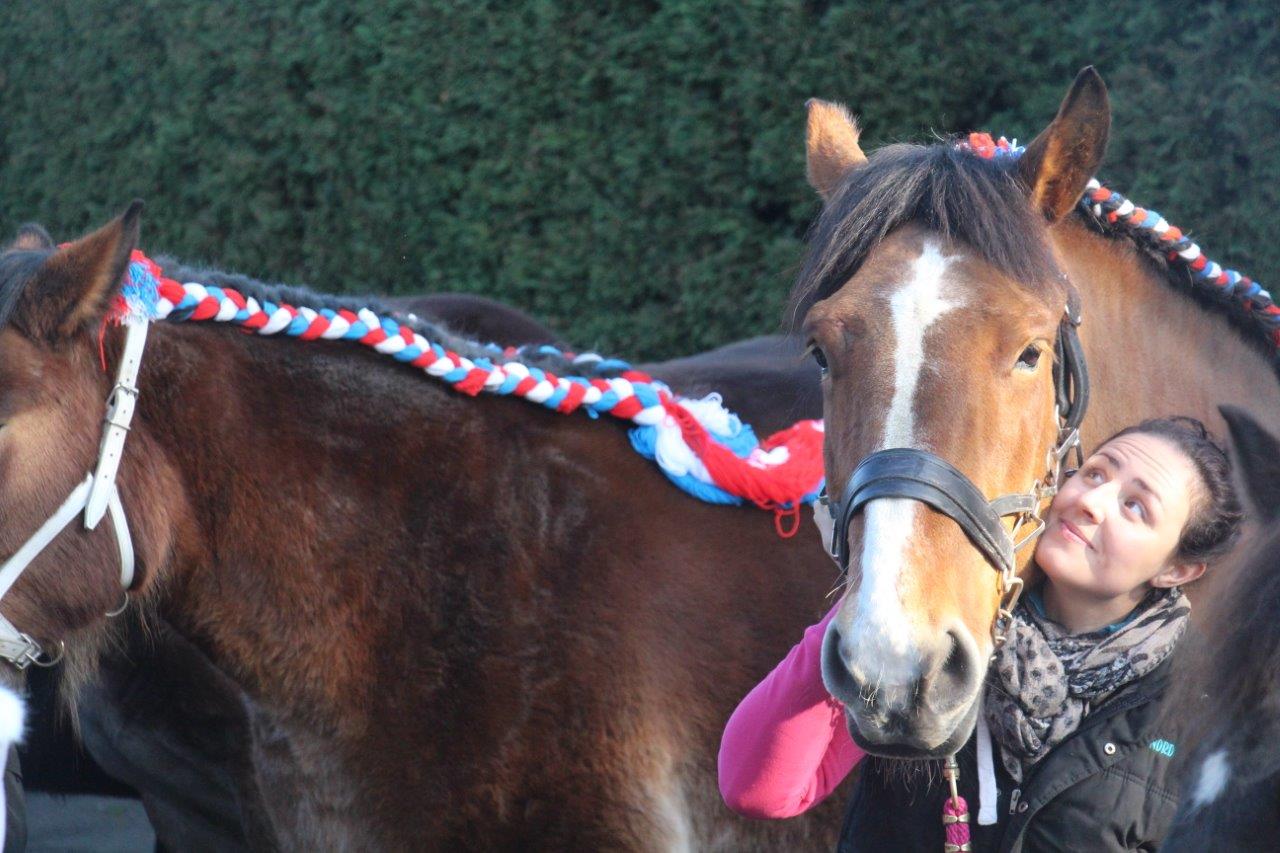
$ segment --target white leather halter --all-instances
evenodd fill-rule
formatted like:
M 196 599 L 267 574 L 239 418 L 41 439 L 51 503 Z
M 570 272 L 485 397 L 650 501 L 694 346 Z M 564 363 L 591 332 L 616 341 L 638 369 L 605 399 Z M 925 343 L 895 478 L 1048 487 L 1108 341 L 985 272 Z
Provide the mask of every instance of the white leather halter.
M 135 409 L 138 392 L 136 382 L 149 324 L 146 318 L 127 318 L 125 347 L 115 384 L 108 398 L 104 427 L 96 469 L 85 477 L 56 511 L 0 568 L 0 599 L 4 596 L 31 562 L 83 511 L 85 530 L 95 530 L 106 513 L 110 514 L 121 563 L 121 581 L 126 597 L 134 576 L 134 550 L 125 514 L 119 497 L 116 480 L 125 441 Z M 61 659 L 61 651 L 50 658 L 33 638 L 18 629 L 4 616 L 0 614 L 0 659 L 7 660 L 21 671 L 31 664 L 49 666 Z M 108 616 L 122 612 L 122 607 Z

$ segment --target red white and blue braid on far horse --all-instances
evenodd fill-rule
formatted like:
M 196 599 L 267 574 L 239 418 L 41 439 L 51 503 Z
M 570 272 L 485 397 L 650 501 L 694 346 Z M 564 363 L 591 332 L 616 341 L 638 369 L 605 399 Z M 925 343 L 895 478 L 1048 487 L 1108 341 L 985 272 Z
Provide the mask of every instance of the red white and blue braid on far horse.
M 464 355 L 424 336 L 425 325 L 365 308 L 353 310 L 296 306 L 259 299 L 233 288 L 170 279 L 154 261 L 135 250 L 115 316 L 174 322 L 208 321 L 229 323 L 261 335 L 283 335 L 303 340 L 340 340 L 361 343 L 472 396 L 482 393 L 515 396 L 563 414 L 583 411 L 591 417 L 609 415 L 635 424 L 629 436 L 635 450 L 656 462 L 665 475 L 680 488 L 703 501 L 722 504 L 752 504 L 775 512 L 780 534 L 793 535 L 799 506 L 813 501 L 823 486 L 822 421 L 805 419 L 761 442 L 751 428 L 723 406 L 717 394 L 701 399 L 680 398 L 666 385 L 621 362 L 592 354 L 576 355 L 540 345 L 528 352 L 470 343 L 471 355 Z M 565 365 L 593 376 L 561 376 L 529 362 L 549 354 Z
M 1235 270 L 1226 268 L 1205 256 L 1199 246 L 1157 212 L 1139 207 L 1119 193 L 1104 186 L 1095 177 L 1089 181 L 1079 206 L 1099 221 L 1123 230 L 1135 240 L 1164 257 L 1170 264 L 1185 267 L 1190 273 L 1194 282 L 1235 300 L 1264 330 L 1273 347 L 1280 349 L 1280 306 L 1275 305 L 1269 292 L 1257 282 Z M 1018 158 L 1025 149 L 1003 137 L 995 140 L 987 133 L 972 133 L 957 146 L 985 159 Z

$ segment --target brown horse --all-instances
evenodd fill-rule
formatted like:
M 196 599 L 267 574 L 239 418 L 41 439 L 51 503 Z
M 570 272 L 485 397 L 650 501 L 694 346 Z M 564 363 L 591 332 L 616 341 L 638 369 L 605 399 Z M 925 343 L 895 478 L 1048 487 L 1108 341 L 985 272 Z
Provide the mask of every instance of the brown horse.
M 742 822 L 722 807 L 714 780 L 714 756 L 722 723 L 743 693 L 770 668 L 819 609 L 832 579 L 829 562 L 811 536 L 781 541 L 767 514 L 695 503 L 632 451 L 622 426 L 560 415 L 510 399 L 465 397 L 350 344 L 276 341 L 217 326 L 154 325 L 137 382 L 142 390 L 118 479 L 139 561 L 132 587 L 133 606 L 164 619 L 247 696 L 251 761 L 275 843 L 290 849 L 694 849 L 779 849 L 830 845 L 837 807 L 783 826 Z M 51 514 L 96 458 L 109 377 L 100 364 L 120 362 L 122 332 L 102 323 L 138 235 L 139 212 L 133 209 L 104 228 L 59 250 L 27 230 L 0 260 L 0 554 L 9 555 Z M 9 621 L 46 644 L 64 638 L 73 669 L 87 672 L 113 631 L 102 615 L 119 604 L 120 567 L 111 532 L 70 527 L 35 561 L 0 604 Z
M 859 147 L 857 128 L 842 107 L 811 101 L 808 128 L 808 174 L 826 202 L 793 294 L 793 307 L 824 370 L 825 462 L 830 495 L 841 495 L 859 462 L 877 451 L 898 448 L 927 452 L 954 466 L 986 497 L 1029 494 L 1043 506 L 1053 468 L 1045 453 L 1056 445 L 1060 421 L 1055 415 L 1054 351 L 1069 302 L 1077 296 L 1084 308 L 1080 333 L 1092 382 L 1092 400 L 1084 426 L 1088 445 L 1143 417 L 1184 412 L 1221 425 L 1217 404 L 1234 403 L 1268 423 L 1280 421 L 1280 390 L 1273 372 L 1274 348 L 1255 331 L 1243 330 L 1221 310 L 1208 310 L 1193 297 L 1189 273 L 1146 251 L 1124 231 L 1078 207 L 1087 183 L 1102 160 L 1111 120 L 1106 88 L 1091 67 L 1080 73 L 1052 122 L 1019 157 L 985 158 L 955 144 L 889 146 L 866 158 Z M 850 730 L 857 742 L 875 753 L 917 758 L 947 755 L 971 735 L 1002 591 L 998 573 L 953 518 L 899 492 L 869 501 L 847 528 L 850 585 L 826 637 L 823 662 L 826 685 L 847 707 Z M 1030 548 L 1018 554 L 1025 572 Z
M 274 848 L 280 845 L 263 802 L 262 785 L 249 750 L 247 697 L 201 653 L 153 613 L 146 626 L 125 632 L 123 653 L 106 656 L 83 702 L 79 702 L 79 722 L 86 749 L 110 773 L 139 791 L 159 840 L 167 846 L 225 850 Z M 683 395 L 700 396 L 716 389 L 730 407 L 765 432 L 820 413 L 818 371 L 793 339 L 771 335 L 731 344 L 708 353 L 639 367 L 666 382 Z M 465 327 L 468 335 L 510 346 L 556 340 L 558 335 L 512 307 L 460 294 L 438 299 L 431 296 L 381 300 L 402 313 L 407 309 L 445 323 L 452 330 Z M 24 770 L 46 776 L 50 770 L 35 763 L 52 757 L 47 753 L 23 756 Z

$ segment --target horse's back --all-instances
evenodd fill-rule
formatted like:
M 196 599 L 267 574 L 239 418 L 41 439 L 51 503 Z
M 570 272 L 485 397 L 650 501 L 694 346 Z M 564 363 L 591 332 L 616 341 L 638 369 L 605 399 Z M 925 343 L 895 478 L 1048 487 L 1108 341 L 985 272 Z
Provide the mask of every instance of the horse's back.
M 376 789 L 382 805 L 367 805 L 370 831 L 387 841 L 430 838 L 460 846 L 779 849 L 825 844 L 833 838 L 836 804 L 803 821 L 757 825 L 730 816 L 715 792 L 715 754 L 720 727 L 742 695 L 782 656 L 816 612 L 831 575 L 815 539 L 780 540 L 767 513 L 701 504 L 676 489 L 632 451 L 622 424 L 562 416 L 506 398 L 465 399 L 392 366 L 383 374 L 390 391 L 367 381 L 373 354 L 315 350 L 318 377 L 345 383 L 351 410 L 373 410 L 388 392 L 401 403 L 382 417 L 406 420 L 393 445 L 408 481 L 448 483 L 400 504 L 381 502 L 365 523 L 348 514 L 344 524 L 383 529 L 388 549 L 376 577 L 406 614 L 415 639 L 380 650 L 378 667 L 355 686 L 379 698 L 360 720 L 338 721 L 362 732 L 349 752 L 356 774 L 332 773 L 332 744 L 308 730 L 293 731 L 264 700 L 255 705 L 276 733 L 267 746 L 285 744 L 288 761 L 259 744 L 231 764 L 252 763 L 270 812 L 296 816 L 279 824 L 284 837 L 324 828 L 299 801 L 328 805 Z M 759 337 L 699 355 L 646 366 L 684 396 L 717 392 L 762 434 L 817 413 L 817 375 L 792 341 Z M 541 323 L 523 340 L 514 308 L 465 331 L 504 344 L 539 342 Z M 466 327 L 476 296 L 424 312 L 458 330 Z M 424 411 L 443 423 L 477 425 L 450 433 L 448 454 L 440 452 L 440 437 L 410 421 Z M 421 632 L 441 619 L 441 601 L 455 602 L 447 621 L 472 626 L 466 631 Z M 420 794 L 435 791 L 452 807 L 422 811 Z M 303 771 L 325 775 L 327 787 L 302 790 Z M 318 420 L 298 438 L 339 428 Z M 225 767 L 226 757 L 210 751 L 205 760 Z M 438 531 L 429 544 L 409 531 Z M 243 698 L 226 689 L 229 709 Z M 336 584 L 343 563 L 325 575 Z M 513 802 L 526 805 L 494 819 Z M 266 670 L 253 683 L 271 684 Z
M 438 293 L 417 296 L 381 297 L 381 301 L 396 312 L 440 321 L 456 334 L 483 343 L 493 343 L 502 346 L 515 346 L 533 344 L 549 344 L 564 349 L 559 334 L 532 316 L 512 306 L 486 297 L 464 293 Z
M 822 401 L 819 369 L 811 359 L 805 358 L 801 342 L 793 336 L 765 335 L 731 343 L 704 353 L 638 366 L 641 370 L 666 383 L 683 397 L 696 398 L 713 393 L 720 394 L 726 407 L 737 414 L 763 438 L 800 420 L 822 418 Z

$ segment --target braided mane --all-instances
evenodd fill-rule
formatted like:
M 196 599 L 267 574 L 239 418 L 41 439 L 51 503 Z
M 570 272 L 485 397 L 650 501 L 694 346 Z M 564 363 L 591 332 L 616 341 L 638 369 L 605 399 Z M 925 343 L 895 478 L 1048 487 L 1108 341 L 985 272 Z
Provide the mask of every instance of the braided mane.
M 914 222 L 971 248 L 982 259 L 1020 280 L 1043 278 L 1051 268 L 1042 226 L 1028 207 L 1025 190 L 1017 181 L 1014 168 L 1024 149 L 1000 136 L 998 140 L 983 132 L 926 145 L 888 145 L 871 154 L 866 164 L 853 171 L 811 228 L 808 255 L 791 293 L 788 311 L 794 329 L 814 303 L 836 291 L 858 268 L 883 237 L 900 226 Z M 1280 310 L 1267 291 L 1248 277 L 1208 259 L 1190 238 L 1154 211 L 1144 209 L 1094 179 L 1090 181 L 1075 211 L 1085 225 L 1108 238 L 1128 240 L 1155 264 L 1172 288 L 1228 319 L 1248 342 L 1269 358 L 1280 376 Z
M 476 341 L 455 333 L 444 323 L 419 316 L 405 314 L 388 306 L 375 296 L 352 296 L 321 293 L 304 286 L 265 282 L 245 275 L 185 264 L 171 257 L 160 255 L 156 259 L 172 278 L 182 281 L 195 281 L 224 288 L 231 288 L 260 302 L 284 303 L 334 311 L 344 310 L 355 312 L 366 308 L 381 316 L 395 315 L 401 323 L 426 338 L 470 359 L 492 358 L 502 353 L 504 349 L 485 341 Z M 560 375 L 582 369 L 571 359 L 548 345 L 519 350 L 519 362 Z M 611 360 L 601 364 L 593 371 L 593 375 L 609 376 L 628 368 L 624 363 Z
M 1168 241 L 1162 241 L 1149 230 L 1131 225 L 1119 218 L 1112 219 L 1110 215 L 1119 205 L 1114 201 L 1102 206 L 1091 204 L 1088 191 L 1075 212 L 1079 220 L 1092 230 L 1110 239 L 1123 240 L 1135 246 L 1141 255 L 1153 264 L 1172 290 L 1191 299 L 1204 308 L 1227 319 L 1245 341 L 1270 360 L 1280 379 L 1280 336 L 1277 332 L 1277 322 L 1267 310 L 1272 304 L 1269 293 L 1247 277 L 1239 276 L 1237 283 L 1231 286 L 1215 285 L 1194 274 L 1189 265 L 1180 258 L 1172 261 Z M 1178 244 L 1195 245 L 1187 238 L 1183 237 Z M 1256 287 L 1251 297 L 1248 291 Z

